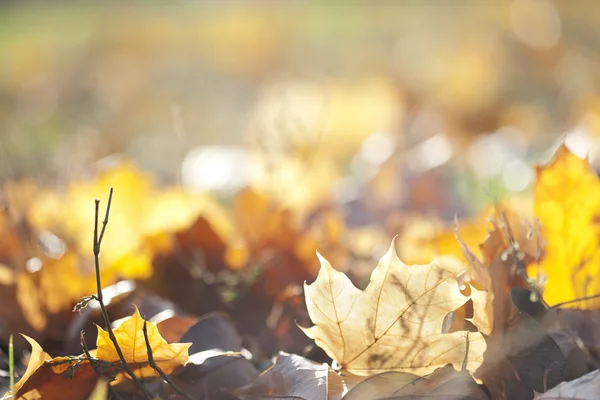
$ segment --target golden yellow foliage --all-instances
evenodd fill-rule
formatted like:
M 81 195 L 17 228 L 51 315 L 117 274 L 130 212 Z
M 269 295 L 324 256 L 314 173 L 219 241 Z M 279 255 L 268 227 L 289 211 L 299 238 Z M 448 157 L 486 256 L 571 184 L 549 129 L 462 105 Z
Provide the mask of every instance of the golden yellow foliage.
M 456 226 L 445 225 L 442 221 L 430 218 L 419 217 L 408 219 L 405 225 L 402 240 L 399 244 L 399 252 L 402 259 L 409 263 L 428 263 L 434 258 L 441 255 L 454 255 L 460 259 L 464 259 L 460 243 L 456 239 L 457 230 Z M 464 244 L 471 248 L 477 249 L 480 243 L 485 239 L 488 227 L 483 216 L 475 220 L 461 221 L 458 228 L 460 233 L 460 236 Z
M 486 346 L 483 336 L 479 333 L 470 333 L 468 350 L 465 331 L 442 334 L 442 323 L 447 314 L 461 307 L 469 298 L 460 293 L 454 266 L 447 268 L 439 261 L 424 265 L 407 266 L 398 258 L 393 244 L 372 274 L 370 283 L 364 291 L 357 289 L 345 274 L 337 271 L 320 255 L 321 269 L 315 283 L 305 286 L 306 302 L 310 318 L 315 326 L 301 329 L 344 369 L 354 374 L 365 375 L 393 370 L 425 374 L 449 363 L 459 367 L 465 362 L 468 369 L 474 371 L 481 364 Z
M 123 321 L 120 326 L 113 330 L 115 336 L 123 353 L 124 358 L 138 377 L 153 377 L 158 375 L 148 364 L 148 355 L 143 329 L 144 322 L 137 309 L 133 316 Z M 188 359 L 188 349 L 192 343 L 176 343 L 170 344 L 161 336 L 155 323 L 147 322 L 147 331 L 148 341 L 152 350 L 153 357 L 156 363 L 166 374 L 170 374 L 174 369 L 187 363 Z M 113 343 L 110 339 L 108 332 L 98 326 L 98 334 L 96 356 L 100 360 L 117 363 L 120 359 Z
M 29 218 L 33 226 L 41 230 L 48 230 L 65 240 L 71 249 L 82 255 L 91 255 L 94 218 L 92 199 L 104 198 L 112 186 L 116 192 L 111 206 L 109 232 L 103 240 L 101 260 L 103 285 L 109 285 L 118 279 L 148 278 L 152 272 L 152 259 L 156 253 L 170 250 L 171 242 L 170 233 L 188 227 L 201 214 L 209 217 L 212 227 L 221 235 L 228 237 L 232 230 L 227 214 L 209 195 L 187 193 L 177 187 L 158 190 L 154 185 L 150 176 L 129 162 L 123 162 L 100 172 L 95 180 L 72 182 L 63 193 L 51 191 L 40 194 L 30 209 Z M 93 279 L 93 268 L 86 269 L 79 265 L 79 275 Z
M 600 183 L 596 174 L 588 162 L 577 157 L 562 145 L 548 165 L 536 167 L 535 199 L 534 206 L 535 214 L 542 223 L 547 240 L 546 255 L 541 264 L 541 272 L 548 278 L 543 294 L 546 301 L 552 304 L 594 294 L 600 292 L 600 281 L 598 277 L 598 267 L 600 263 L 600 252 L 598 246 L 600 239 Z M 585 307 L 592 307 L 594 302 L 586 302 Z M 536 269 L 534 265 L 530 270 L 535 275 Z M 585 304 L 579 303 L 574 305 L 581 307 Z

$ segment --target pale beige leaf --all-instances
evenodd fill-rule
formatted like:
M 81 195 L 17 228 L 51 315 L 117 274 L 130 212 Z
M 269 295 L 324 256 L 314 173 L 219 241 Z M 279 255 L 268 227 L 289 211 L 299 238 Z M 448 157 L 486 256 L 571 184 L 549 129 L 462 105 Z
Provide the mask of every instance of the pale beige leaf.
M 486 344 L 480 333 L 471 333 L 467 352 L 466 332 L 462 331 L 445 334 L 441 333 L 443 321 L 446 315 L 462 306 L 469 298 L 461 294 L 453 268 L 437 264 L 445 261 L 438 260 L 430 264 L 408 266 L 400 262 L 393 243 L 371 275 L 371 281 L 364 291 L 357 289 L 344 274 L 334 270 L 324 258 L 320 257 L 321 269 L 315 283 L 305 286 L 306 301 L 309 314 L 314 326 L 302 329 L 311 338 L 343 369 L 359 375 L 367 375 L 394 370 L 421 374 L 425 374 L 449 363 L 460 368 L 466 360 L 467 369 L 474 371 L 481 363 Z
M 481 288 L 488 291 L 492 292 L 492 284 L 490 271 L 473 252 L 469 246 L 464 242 L 459 234 L 459 229 L 457 224 L 456 231 L 456 239 L 460 246 L 463 256 L 468 262 L 470 278 L 479 284 Z
M 311 285 L 304 284 L 306 303 L 310 317 L 315 326 L 307 329 L 302 328 L 305 333 L 314 340 L 316 344 L 324 350 L 328 355 L 336 354 L 339 348 L 342 352 L 340 360 L 346 359 L 345 351 L 348 345 L 346 337 L 350 331 L 347 323 L 351 321 L 350 316 L 357 298 L 361 295 L 361 291 L 355 287 L 345 274 L 335 270 L 328 261 L 319 254 L 317 255 L 321 263 L 321 267 L 316 281 Z M 318 328 L 322 326 L 327 328 Z
M 477 328 L 480 332 L 486 335 L 490 335 L 493 328 L 493 295 L 487 291 L 482 290 L 478 290 L 471 285 L 471 294 L 470 296 L 473 303 L 473 316 L 470 320 Z

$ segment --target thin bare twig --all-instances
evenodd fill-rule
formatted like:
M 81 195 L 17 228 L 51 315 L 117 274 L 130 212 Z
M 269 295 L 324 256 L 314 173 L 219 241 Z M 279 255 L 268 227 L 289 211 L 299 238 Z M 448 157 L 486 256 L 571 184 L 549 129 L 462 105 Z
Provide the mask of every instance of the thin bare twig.
M 108 313 L 103 301 L 102 287 L 101 283 L 99 258 L 101 247 L 101 242 L 105 232 L 108 222 L 110 208 L 112 201 L 113 189 L 111 186 L 109 194 L 105 217 L 102 222 L 103 226 L 99 236 L 98 234 L 99 216 L 99 208 L 100 200 L 95 199 L 95 210 L 93 246 L 97 288 L 96 298 L 100 306 L 104 320 L 106 329 L 118 355 L 124 369 L 148 400 L 152 400 L 152 396 L 133 372 L 127 363 L 113 331 Z
M 172 381 L 156 363 L 153 354 L 151 346 L 149 342 L 147 331 L 147 322 L 148 321 L 144 320 L 143 328 L 143 332 L 147 351 L 149 364 L 174 391 L 178 394 L 184 397 L 189 400 L 196 400 L 186 393 L 177 386 Z
M 84 333 L 82 330 L 80 333 L 80 340 L 83 351 L 87 358 L 90 359 L 90 363 L 95 372 L 100 376 L 104 373 L 103 372 L 99 370 L 97 366 L 91 356 L 88 348 L 84 338 Z M 118 400 L 123 400 L 122 398 L 114 388 L 107 381 L 108 389 L 112 396 Z
M 519 245 L 513 234 L 511 225 L 510 224 L 505 210 L 500 208 L 499 202 L 496 202 L 495 207 L 496 213 L 502 221 L 502 226 L 506 239 L 508 239 L 509 244 L 515 264 L 517 275 L 521 276 L 530 290 L 532 291 L 545 308 L 548 308 L 549 306 L 544 299 L 540 290 L 533 280 L 527 274 L 526 264 L 523 261 L 523 255 Z
M 562 302 L 554 305 L 548 308 L 548 310 L 559 308 L 565 305 L 574 303 L 582 301 L 592 300 L 593 299 L 600 298 L 600 294 L 596 294 L 588 296 L 574 299 Z

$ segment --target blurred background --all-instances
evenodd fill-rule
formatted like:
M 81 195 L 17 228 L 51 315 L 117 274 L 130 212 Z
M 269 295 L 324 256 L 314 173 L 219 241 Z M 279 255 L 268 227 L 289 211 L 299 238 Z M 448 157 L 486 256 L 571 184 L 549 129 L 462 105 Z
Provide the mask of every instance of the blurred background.
M 153 318 L 169 309 L 197 316 L 220 310 L 230 315 L 256 360 L 267 360 L 279 350 L 306 355 L 313 344 L 295 325 L 309 326 L 301 283 L 314 280 L 319 268 L 316 249 L 361 287 L 365 287 L 374 266 L 397 234 L 397 253 L 406 264 L 429 263 L 437 255 L 464 256 L 455 236 L 455 215 L 460 219 L 460 238 L 477 253 L 488 232 L 489 204 L 513 200 L 508 217 L 518 240 L 527 238 L 533 259 L 539 260 L 545 247 L 536 227 L 520 217 L 533 217 L 531 199 L 536 163 L 546 163 L 562 142 L 600 170 L 600 7 L 599 1 L 504 0 L 336 1 L 214 1 L 190 2 L 66 2 L 0 1 L 0 305 L 0 363 L 1 374 L 9 336 L 20 331 L 36 338 L 50 354 L 80 354 L 79 332 L 84 328 L 89 347 L 95 346 L 95 324 L 103 320 L 97 309 L 72 314 L 74 304 L 97 290 L 92 245 L 94 197 L 106 204 L 109 187 L 115 187 L 109 226 L 102 248 L 101 275 L 114 320 L 133 314 L 135 303 L 146 318 Z M 310 359 L 328 361 L 324 355 L 311 354 Z
M 285 204 L 309 204 L 313 198 L 347 204 L 363 201 L 383 209 L 429 210 L 446 219 L 478 209 L 498 196 L 527 191 L 534 176 L 532 162 L 545 162 L 560 142 L 566 140 L 570 149 L 599 163 L 600 107 L 600 5 L 595 1 L 510 0 L 494 1 L 421 1 L 281 2 L 269 1 L 238 1 L 94 3 L 5 1 L 0 4 L 0 180 L 34 177 L 50 186 L 81 175 L 99 160 L 117 155 L 132 160 L 166 184 L 180 183 L 188 189 L 213 192 L 225 198 L 247 184 L 278 191 Z M 353 214 L 360 224 L 360 211 Z

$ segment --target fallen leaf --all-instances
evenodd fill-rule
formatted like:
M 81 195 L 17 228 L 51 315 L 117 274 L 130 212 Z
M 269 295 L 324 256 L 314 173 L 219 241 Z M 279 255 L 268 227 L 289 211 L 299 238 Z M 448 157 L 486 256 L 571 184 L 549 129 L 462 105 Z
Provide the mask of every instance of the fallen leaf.
M 553 337 L 561 348 L 570 365 L 568 371 L 571 379 L 577 378 L 589 372 L 588 368 L 596 369 L 600 362 L 600 311 L 594 310 L 559 309 L 548 310 L 543 317 L 541 323 L 549 334 Z M 583 367 L 578 365 L 577 358 L 583 358 Z
M 19 381 L 15 384 L 16 398 L 26 400 L 42 399 L 47 400 L 61 400 L 67 398 L 77 400 L 84 400 L 91 394 L 99 377 L 88 361 L 77 362 L 78 360 L 65 357 L 51 358 L 34 339 L 24 335 L 23 336 L 32 346 L 31 354 L 26 371 Z M 12 399 L 10 392 L 5 395 L 3 399 Z M 110 372 L 107 367 L 104 372 Z
M 193 326 L 199 321 L 199 317 L 174 315 L 157 323 L 157 327 L 159 331 L 163 337 L 168 342 L 177 342 L 181 340 L 183 335 Z
M 99 376 L 93 368 L 89 361 L 78 362 L 78 360 L 74 360 L 67 357 L 58 357 L 44 362 L 26 382 L 18 393 L 18 399 L 22 399 L 31 400 L 35 399 L 48 400 L 61 400 L 66 398 L 74 400 L 85 400 L 90 396 L 94 389 L 99 378 Z M 109 369 L 105 369 L 103 372 L 110 373 Z
M 155 377 L 159 375 L 148 365 L 148 355 L 144 335 L 142 330 L 144 322 L 136 308 L 134 315 L 122 322 L 120 326 L 113 330 L 114 334 L 121 349 L 125 360 L 131 367 L 138 377 Z M 155 323 L 147 322 L 147 330 L 148 338 L 155 362 L 168 375 L 175 369 L 186 364 L 188 360 L 188 349 L 193 343 L 176 343 L 170 344 L 161 336 Z M 98 333 L 96 357 L 101 360 L 111 362 L 118 362 L 120 359 L 110 338 L 108 332 L 98 326 Z
M 259 376 L 250 384 L 232 391 L 241 400 L 260 400 L 278 398 L 292 398 L 300 400 L 327 400 L 328 384 L 328 366 L 324 364 L 319 364 L 297 355 L 280 352 L 274 364 Z
M 403 372 L 391 371 L 373 375 L 368 377 L 351 388 L 343 398 L 345 400 L 370 400 L 393 395 L 399 389 L 408 384 L 411 384 L 422 378 L 416 375 Z
M 222 351 L 239 352 L 242 350 L 242 340 L 236 330 L 233 322 L 226 314 L 220 313 L 215 313 L 204 316 L 199 320 L 185 332 L 181 338 L 182 341 L 187 341 L 192 343 L 188 352 L 195 353 L 212 349 L 218 349 Z
M 494 333 L 489 339 L 484 363 L 476 373 L 477 378 L 481 379 L 491 393 L 493 398 L 522 398 L 531 399 L 534 391 L 542 392 L 555 386 L 567 378 L 567 361 L 560 347 L 556 341 L 538 321 L 526 313 L 518 313 L 510 322 L 506 330 L 500 335 Z
M 467 371 L 457 371 L 449 366 L 436 370 L 431 374 L 421 377 L 415 375 L 399 372 L 387 372 L 372 376 L 359 383 L 344 396 L 343 400 L 384 400 L 393 398 L 395 400 L 406 399 L 436 399 L 469 400 L 473 399 L 488 400 L 488 397 Z
M 25 335 L 21 335 L 32 345 L 32 349 L 28 364 L 25 372 L 21 378 L 15 385 L 15 390 L 18 395 L 22 387 L 35 372 L 46 360 L 50 360 L 52 358 L 49 354 L 45 353 L 40 345 L 33 339 Z
M 525 266 L 539 260 L 543 252 L 543 248 L 538 227 L 516 213 L 497 206 L 490 218 L 492 226 L 483 242 L 478 246 L 482 256 L 481 260 L 461 238 L 457 229 L 457 239 L 460 243 L 464 257 L 467 261 L 469 269 L 469 283 L 476 289 L 484 291 L 477 291 L 470 297 L 473 301 L 475 316 L 473 320 L 481 332 L 489 335 L 493 332 L 497 335 L 501 335 L 511 317 L 517 312 L 509 296 L 512 287 L 523 288 L 528 286 Z
M 471 292 L 470 297 L 473 303 L 473 316 L 470 320 L 478 329 L 482 333 L 486 335 L 490 335 L 493 329 L 493 296 L 488 292 L 471 287 Z
M 174 372 L 171 377 L 174 383 L 182 390 L 187 393 L 192 394 L 195 399 L 200 400 L 238 400 L 237 397 L 229 393 L 229 390 L 249 384 L 259 375 L 253 364 L 247 359 L 241 355 L 232 353 L 226 354 L 216 351 L 210 351 L 211 356 L 207 357 L 201 357 L 202 363 L 198 365 L 191 362 L 184 367 Z M 169 386 L 165 390 L 170 391 Z M 195 355 L 189 357 L 193 359 Z
M 470 278 L 473 284 L 483 290 L 486 290 L 492 293 L 492 280 L 490 268 L 483 263 L 475 253 L 471 250 L 471 246 L 467 243 L 463 241 L 462 237 L 459 233 L 459 227 L 457 226 L 455 234 L 457 242 L 459 243 L 463 257 L 467 262 Z
M 558 399 L 565 400 L 596 400 L 600 391 L 600 370 L 596 370 L 575 380 L 568 382 L 564 382 L 543 394 L 537 393 L 534 398 L 536 400 L 554 400 Z
M 553 304 L 595 294 L 600 292 L 600 281 L 597 277 L 597 269 L 600 262 L 600 252 L 597 247 L 600 240 L 600 181 L 587 160 L 582 160 L 568 150 L 563 144 L 548 165 L 536 167 L 536 180 L 534 192 L 535 200 L 534 205 L 535 215 L 542 223 L 548 244 L 545 257 L 540 267 L 547 280 L 543 295 L 548 303 Z M 590 301 L 570 305 L 588 308 L 600 303 Z M 531 267 L 530 272 L 535 275 L 536 269 Z
M 424 374 L 450 363 L 460 368 L 464 362 L 470 371 L 474 371 L 481 363 L 486 346 L 482 333 L 470 333 L 468 350 L 465 331 L 460 331 L 447 334 L 441 333 L 443 321 L 447 314 L 457 309 L 469 299 L 461 294 L 455 274 L 436 263 L 408 266 L 398 259 L 393 244 L 371 274 L 371 281 L 364 291 L 357 289 L 345 274 L 337 271 L 320 255 L 321 269 L 315 283 L 305 286 L 306 305 L 314 327 L 301 329 L 320 347 L 345 370 L 360 375 L 366 375 L 393 370 Z
M 557 385 L 565 379 L 566 360 L 560 348 L 553 338 L 548 334 L 536 320 L 524 313 L 519 313 L 512 321 L 504 336 L 503 351 L 517 372 L 520 380 L 532 389 L 538 392 L 543 392 Z

